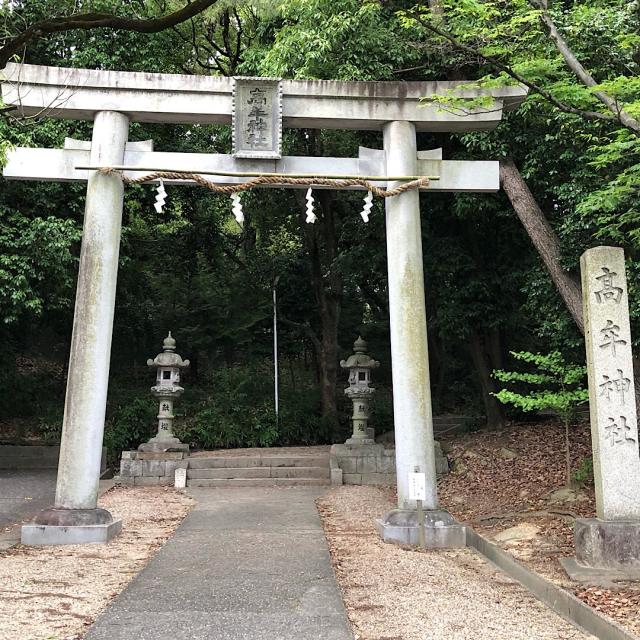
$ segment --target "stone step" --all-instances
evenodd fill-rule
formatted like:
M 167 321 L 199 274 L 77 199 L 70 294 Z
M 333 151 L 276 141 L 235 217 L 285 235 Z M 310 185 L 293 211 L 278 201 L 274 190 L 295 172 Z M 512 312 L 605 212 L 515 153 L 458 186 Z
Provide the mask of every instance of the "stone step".
M 253 478 L 330 478 L 330 469 L 325 467 L 233 467 L 232 468 L 192 469 L 188 469 L 187 474 L 187 478 L 200 479 L 208 478 L 213 479 Z
M 211 457 L 193 457 L 189 458 L 189 469 L 243 468 L 256 467 L 324 467 L 329 468 L 329 455 L 324 456 L 241 456 L 227 457 L 223 456 Z
M 198 478 L 188 479 L 187 484 L 191 487 L 215 487 L 219 488 L 230 487 L 270 487 L 293 486 L 323 486 L 330 485 L 330 480 L 327 478 L 283 478 L 279 477 L 277 478 Z

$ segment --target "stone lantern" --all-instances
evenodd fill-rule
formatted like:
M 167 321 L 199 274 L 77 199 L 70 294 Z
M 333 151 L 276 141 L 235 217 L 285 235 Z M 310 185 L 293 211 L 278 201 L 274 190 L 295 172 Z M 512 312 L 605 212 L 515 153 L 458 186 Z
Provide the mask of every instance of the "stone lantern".
M 189 360 L 183 360 L 181 356 L 175 352 L 176 342 L 170 331 L 163 343 L 163 351 L 153 359 L 147 359 L 147 366 L 157 368 L 156 384 L 151 389 L 151 393 L 159 400 L 158 433 L 146 443 L 139 446 L 139 450 L 144 452 L 189 451 L 189 445 L 181 443 L 179 439 L 173 434 L 173 422 L 174 418 L 173 407 L 174 400 L 180 397 L 184 390 L 180 385 L 180 370 L 189 366 Z
M 346 442 L 346 444 L 374 444 L 374 439 L 368 434 L 367 427 L 369 412 L 369 402 L 376 390 L 370 386 L 371 378 L 371 370 L 378 367 L 380 363 L 371 358 L 366 352 L 367 344 L 360 336 L 354 343 L 354 354 L 347 359 L 340 362 L 341 367 L 349 370 L 349 386 L 344 391 L 345 395 L 353 401 L 353 411 L 352 420 L 353 434 Z

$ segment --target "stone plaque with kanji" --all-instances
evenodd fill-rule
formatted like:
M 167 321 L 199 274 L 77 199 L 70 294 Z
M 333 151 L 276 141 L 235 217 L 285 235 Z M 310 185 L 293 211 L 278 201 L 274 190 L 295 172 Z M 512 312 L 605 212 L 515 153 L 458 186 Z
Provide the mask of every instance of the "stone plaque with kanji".
M 281 157 L 282 117 L 282 105 L 281 84 L 279 79 L 263 78 L 234 78 L 232 123 L 233 133 L 233 155 L 238 158 L 272 158 L 277 159 Z
M 640 518 L 640 463 L 629 314 L 624 252 L 620 247 L 596 247 L 585 252 L 581 259 L 584 319 L 590 396 L 590 411 L 597 513 L 599 518 L 606 520 L 632 520 Z

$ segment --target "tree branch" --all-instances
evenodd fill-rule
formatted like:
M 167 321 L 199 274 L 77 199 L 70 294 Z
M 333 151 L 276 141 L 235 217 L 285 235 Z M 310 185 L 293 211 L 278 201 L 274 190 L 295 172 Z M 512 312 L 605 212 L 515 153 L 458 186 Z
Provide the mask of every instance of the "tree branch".
M 420 15 L 414 14 L 414 18 L 424 27 L 428 30 L 444 38 L 448 41 L 455 47 L 460 50 L 481 58 L 489 64 L 504 72 L 512 78 L 538 94 L 552 104 L 561 111 L 579 116 L 588 120 L 596 120 L 610 122 L 620 122 L 619 118 L 609 114 L 579 109 L 566 104 L 554 97 L 551 93 L 535 83 L 532 82 L 503 63 L 496 58 L 482 53 L 477 49 L 459 42 L 455 37 L 431 23 L 423 19 Z
M 550 38 L 570 69 L 583 84 L 588 87 L 594 87 L 598 85 L 594 78 L 579 61 L 557 28 L 547 9 L 547 0 L 530 0 L 531 4 L 536 8 L 541 10 L 540 18 L 547 31 Z M 594 96 L 601 101 L 621 124 L 637 133 L 640 133 L 640 122 L 627 113 L 616 100 L 603 91 L 593 91 Z
M 73 30 L 88 30 L 100 28 L 109 28 L 144 33 L 156 33 L 186 21 L 201 13 L 215 4 L 218 0 L 194 0 L 181 9 L 164 16 L 148 19 L 139 19 L 123 17 L 105 13 L 89 13 L 58 17 L 39 21 L 26 28 L 23 32 L 4 41 L 0 49 L 0 69 L 4 68 L 13 56 L 19 53 L 30 43 L 48 34 Z

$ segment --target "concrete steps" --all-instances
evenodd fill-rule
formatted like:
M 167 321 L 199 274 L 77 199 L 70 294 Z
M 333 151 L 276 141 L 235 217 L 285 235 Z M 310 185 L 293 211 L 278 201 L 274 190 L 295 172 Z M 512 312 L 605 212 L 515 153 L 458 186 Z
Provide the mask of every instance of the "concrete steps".
M 189 457 L 189 469 L 234 468 L 265 467 L 324 467 L 329 468 L 329 456 L 279 456 L 227 456 L 205 457 Z
M 219 479 L 188 479 L 187 484 L 191 487 L 215 487 L 219 488 L 230 487 L 261 487 L 296 486 L 325 486 L 330 484 L 329 479 L 319 478 L 241 478 Z
M 194 487 L 290 486 L 330 485 L 330 477 L 329 456 L 286 456 L 273 455 L 269 456 L 233 456 L 199 457 L 190 458 L 187 473 L 187 485 Z

